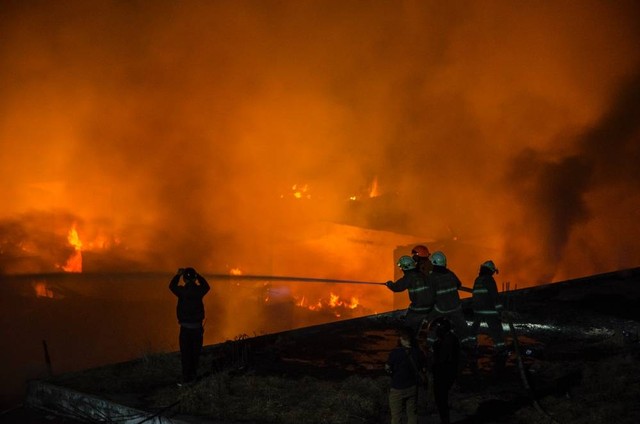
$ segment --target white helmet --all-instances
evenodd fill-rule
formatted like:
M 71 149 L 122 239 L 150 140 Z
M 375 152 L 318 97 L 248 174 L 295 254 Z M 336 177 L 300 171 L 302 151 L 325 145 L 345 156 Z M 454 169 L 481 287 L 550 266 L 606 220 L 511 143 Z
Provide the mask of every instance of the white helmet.
M 403 256 L 398 260 L 397 265 L 399 267 L 403 270 L 408 270 L 415 269 L 417 265 L 416 261 L 412 258 L 409 256 Z
M 431 254 L 430 258 L 431 262 L 433 265 L 446 267 L 447 263 L 446 257 L 443 252 L 439 251 L 437 251 L 432 254 Z

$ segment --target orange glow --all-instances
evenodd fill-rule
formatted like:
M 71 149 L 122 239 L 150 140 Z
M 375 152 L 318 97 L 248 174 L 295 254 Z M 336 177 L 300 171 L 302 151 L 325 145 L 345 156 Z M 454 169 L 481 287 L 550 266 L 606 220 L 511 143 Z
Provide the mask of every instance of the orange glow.
M 82 272 L 82 243 L 79 237 L 75 223 L 69 231 L 67 239 L 69 243 L 74 249 L 74 251 L 65 264 L 66 265 L 61 266 L 61 269 L 66 272 L 78 273 Z
M 394 278 L 396 254 L 409 253 L 412 245 L 424 242 L 431 251 L 444 250 L 451 268 L 469 288 L 482 262 L 492 258 L 501 270 L 499 277 L 524 286 L 636 266 L 640 263 L 640 226 L 636 225 L 640 196 L 637 183 L 639 94 L 626 80 L 639 74 L 639 29 L 635 2 L 464 2 L 368 2 L 365 9 L 346 2 L 278 2 L 278 7 L 265 7 L 256 2 L 161 2 L 145 11 L 109 2 L 41 2 L 30 8 L 11 1 L 3 10 L 0 81 L 6 81 L 0 101 L 1 193 L 6 202 L 0 223 L 0 273 L 168 271 L 193 263 L 201 273 L 275 275 L 382 282 Z M 383 287 L 292 285 L 289 293 L 270 293 L 269 306 L 296 299 L 299 307 L 359 313 L 388 308 L 393 295 Z M 262 303 L 264 296 L 257 288 L 250 299 Z M 246 282 L 240 283 L 237 298 L 248 292 Z
M 38 297 L 53 298 L 54 296 L 52 290 L 50 290 L 44 282 L 38 282 L 34 284 L 34 288 L 36 296 Z
M 369 197 L 371 198 L 380 196 L 379 186 L 378 182 L 378 178 L 376 175 L 373 180 L 370 187 L 369 192 Z
M 346 308 L 353 309 L 357 308 L 359 305 L 358 299 L 356 297 L 352 297 L 347 301 L 341 300 L 339 296 L 332 293 L 330 295 L 329 305 L 333 308 L 341 306 Z
M 330 309 L 334 310 L 334 315 L 340 318 L 340 313 L 335 309 L 344 308 L 352 310 L 357 308 L 359 305 L 359 300 L 355 297 L 351 297 L 347 300 L 343 300 L 340 296 L 332 292 L 330 292 L 328 299 L 324 298 L 319 298 L 316 302 L 310 303 L 304 295 L 295 302 L 296 306 L 309 309 L 309 310 L 316 311 Z
M 299 199 L 309 199 L 311 198 L 311 194 L 309 192 L 309 186 L 306 184 L 301 185 L 295 184 L 292 187 L 292 194 L 294 198 Z
M 86 251 L 99 250 L 104 250 L 114 246 L 118 246 L 121 242 L 120 238 L 115 237 L 111 238 L 103 234 L 100 234 L 93 239 L 93 240 L 86 243 L 82 243 L 77 236 L 77 231 L 75 237 L 76 242 L 70 244 L 78 247 L 82 250 Z

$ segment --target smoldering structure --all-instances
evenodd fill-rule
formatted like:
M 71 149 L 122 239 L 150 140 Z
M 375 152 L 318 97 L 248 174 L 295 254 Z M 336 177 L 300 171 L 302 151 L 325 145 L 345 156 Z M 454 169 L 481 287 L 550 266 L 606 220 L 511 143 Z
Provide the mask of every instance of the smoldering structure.
M 44 272 L 64 266 L 64 253 L 74 254 L 66 236 L 74 221 L 84 248 L 85 263 L 102 269 L 156 271 L 190 264 L 212 272 L 241 272 L 369 280 L 390 278 L 393 248 L 418 240 L 444 243 L 451 265 L 464 280 L 471 281 L 480 262 L 490 257 L 501 264 L 502 278 L 525 285 L 636 265 L 639 258 L 634 221 L 639 199 L 634 160 L 637 155 L 637 102 L 633 79 L 640 67 L 638 5 L 632 2 L 574 4 L 562 3 L 515 5 L 505 0 L 486 5 L 435 2 L 373 3 L 364 8 L 357 2 L 296 3 L 226 2 L 183 4 L 143 1 L 125 4 L 40 3 L 31 8 L 11 1 L 1 6 L 0 129 L 2 195 L 9 200 L 2 212 L 3 272 Z M 25 227 L 33 213 L 63 216 L 43 222 L 29 234 L 56 234 L 27 252 L 23 240 L 14 240 L 16 228 Z M 359 230 L 391 232 L 400 236 L 362 236 Z M 111 244 L 87 246 L 101 237 Z

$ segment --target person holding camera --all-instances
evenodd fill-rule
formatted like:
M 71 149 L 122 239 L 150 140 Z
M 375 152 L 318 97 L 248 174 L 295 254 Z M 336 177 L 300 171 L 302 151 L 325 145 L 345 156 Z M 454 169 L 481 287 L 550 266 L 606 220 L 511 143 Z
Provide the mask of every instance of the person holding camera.
M 195 268 L 180 268 L 169 284 L 170 291 L 178 298 L 176 312 L 180 327 L 179 340 L 183 378 L 182 383 L 186 384 L 196 382 L 199 357 L 202 349 L 204 329 L 203 323 L 205 316 L 203 298 L 210 291 L 210 286 L 204 277 L 197 273 Z M 179 284 L 181 277 L 184 282 L 184 286 Z

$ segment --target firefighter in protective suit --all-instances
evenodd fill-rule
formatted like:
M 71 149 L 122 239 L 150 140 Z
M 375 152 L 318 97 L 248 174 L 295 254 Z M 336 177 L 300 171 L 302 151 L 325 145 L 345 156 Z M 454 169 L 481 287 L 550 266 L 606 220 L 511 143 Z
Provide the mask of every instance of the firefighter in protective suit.
M 494 349 L 497 354 L 502 354 L 506 348 L 501 319 L 502 307 L 499 297 L 496 283 L 493 275 L 500 272 L 492 260 L 488 260 L 481 264 L 478 277 L 474 280 L 472 304 L 474 315 L 474 323 L 472 329 L 473 334 L 477 335 L 482 322 L 486 323 L 488 328 L 487 332 L 494 344 Z
M 408 291 L 410 302 L 405 318 L 405 325 L 412 330 L 412 334 L 416 337 L 424 320 L 429 317 L 433 310 L 436 296 L 435 287 L 419 269 L 415 260 L 408 256 L 403 256 L 398 260 L 397 265 L 402 270 L 404 275 L 395 282 L 391 281 L 387 281 L 386 285 L 391 291 L 396 292 Z
M 431 254 L 431 260 L 433 267 L 427 278 L 430 284 L 434 286 L 436 291 L 436 300 L 434 308 L 436 315 L 445 317 L 449 320 L 462 346 L 471 350 L 475 342 L 475 338 L 469 329 L 463 314 L 461 302 L 458 291 L 463 286 L 457 275 L 447 268 L 447 259 L 443 252 L 438 251 Z M 428 334 L 427 339 L 428 345 L 432 345 L 435 340 L 435 334 Z

